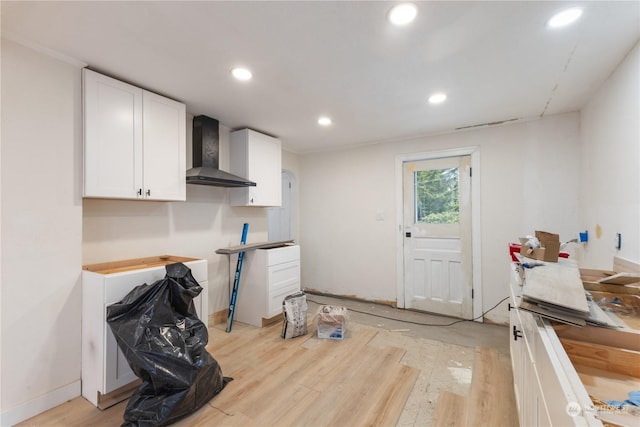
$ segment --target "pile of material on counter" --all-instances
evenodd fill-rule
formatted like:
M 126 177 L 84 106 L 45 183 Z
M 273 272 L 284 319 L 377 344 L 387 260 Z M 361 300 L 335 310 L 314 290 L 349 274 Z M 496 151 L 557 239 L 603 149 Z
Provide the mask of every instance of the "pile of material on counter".
M 567 259 L 560 259 L 556 262 L 545 262 L 537 261 L 533 263 L 522 262 L 523 266 L 528 263 L 531 268 L 524 268 L 524 282 L 520 309 L 535 313 L 552 320 L 577 326 L 590 325 L 611 328 L 621 328 L 619 324 L 609 317 L 585 290 L 581 278 L 579 269 L 574 261 Z
M 619 272 L 604 270 L 584 269 L 580 268 L 581 279 L 584 287 L 588 292 L 592 300 L 612 319 L 624 327 L 629 329 L 640 330 L 640 273 Z
M 516 254 L 522 267 L 523 285 L 520 308 L 552 320 L 551 325 L 555 331 L 561 345 L 588 393 L 592 405 L 582 410 L 592 412 L 605 426 L 640 427 L 640 277 L 639 273 L 580 269 L 575 262 L 569 259 L 559 259 L 555 262 L 547 262 Z

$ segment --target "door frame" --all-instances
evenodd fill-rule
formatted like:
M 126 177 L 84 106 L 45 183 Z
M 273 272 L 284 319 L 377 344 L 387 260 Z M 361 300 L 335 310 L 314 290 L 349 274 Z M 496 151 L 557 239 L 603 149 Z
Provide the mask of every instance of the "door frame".
M 471 274 L 473 294 L 472 308 L 473 319 L 480 316 L 483 312 L 482 295 L 481 248 L 480 193 L 480 149 L 477 145 L 452 149 L 396 155 L 395 162 L 396 186 L 396 274 L 397 278 L 396 303 L 398 308 L 405 308 L 404 287 L 404 248 L 403 193 L 403 163 L 411 161 L 428 160 L 447 157 L 456 157 L 469 155 L 471 159 L 472 176 L 471 187 L 471 240 L 472 257 Z M 482 322 L 481 316 L 477 321 Z

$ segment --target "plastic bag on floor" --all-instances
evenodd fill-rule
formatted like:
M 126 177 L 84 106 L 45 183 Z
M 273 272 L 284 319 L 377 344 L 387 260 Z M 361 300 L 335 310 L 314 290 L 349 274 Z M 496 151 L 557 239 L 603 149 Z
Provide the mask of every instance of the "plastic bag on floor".
M 306 295 L 303 291 L 286 296 L 283 301 L 283 309 L 284 319 L 281 337 L 285 339 L 289 339 L 307 334 L 307 313 L 308 307 L 306 299 Z
M 317 329 L 317 334 L 318 338 L 329 339 L 335 339 L 339 340 L 344 339 L 346 332 L 348 317 L 348 312 L 346 307 L 327 305 L 321 305 L 318 309 L 313 319 L 314 324 Z
M 196 411 L 221 391 L 232 378 L 223 377 L 219 364 L 205 349 L 208 342 L 208 333 L 204 324 L 197 316 L 193 300 L 202 290 L 188 267 L 181 263 L 166 266 L 166 277 L 150 285 L 144 284 L 135 288 L 121 301 L 107 307 L 107 321 L 133 372 L 141 379 L 142 383 L 131 397 L 125 410 L 123 426 L 165 426 Z

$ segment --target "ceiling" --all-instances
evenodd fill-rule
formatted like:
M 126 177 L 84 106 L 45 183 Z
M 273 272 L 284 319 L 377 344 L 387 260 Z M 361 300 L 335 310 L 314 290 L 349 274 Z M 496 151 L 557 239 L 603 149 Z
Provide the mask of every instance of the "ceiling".
M 301 153 L 444 132 L 513 119 L 523 120 L 581 109 L 640 38 L 640 1 L 531 2 L 416 2 L 419 14 L 413 24 L 394 28 L 385 18 L 394 1 L 206 1 L 54 2 L 2 1 L 2 36 L 61 57 L 184 102 L 189 114 L 211 116 L 232 129 L 248 127 L 282 138 L 284 148 Z M 581 20 L 569 27 L 552 31 L 544 26 L 553 13 L 577 4 L 585 8 Z M 229 70 L 239 64 L 252 70 L 254 79 L 242 83 L 231 78 Z M 437 91 L 447 92 L 448 99 L 438 106 L 427 103 L 428 96 Z M 330 116 L 334 123 L 324 128 L 316 124 L 320 114 Z

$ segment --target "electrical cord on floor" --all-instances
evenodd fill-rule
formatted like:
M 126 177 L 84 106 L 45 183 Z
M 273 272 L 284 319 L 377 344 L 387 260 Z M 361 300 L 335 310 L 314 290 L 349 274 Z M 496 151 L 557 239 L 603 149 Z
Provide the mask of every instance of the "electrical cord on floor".
M 348 308 L 348 310 L 363 314 L 385 319 L 390 320 L 406 323 L 424 326 L 444 326 L 446 327 L 454 325 L 458 323 L 475 321 L 479 319 L 496 308 L 503 302 L 509 298 L 509 296 L 507 296 L 494 305 L 493 307 L 476 317 L 472 319 L 463 319 L 455 321 L 450 323 L 444 324 L 436 324 L 416 322 L 412 321 L 399 319 L 376 314 L 369 312 L 361 311 L 356 309 Z M 320 305 L 324 305 L 323 303 L 310 299 L 307 294 L 307 301 L 309 301 Z

